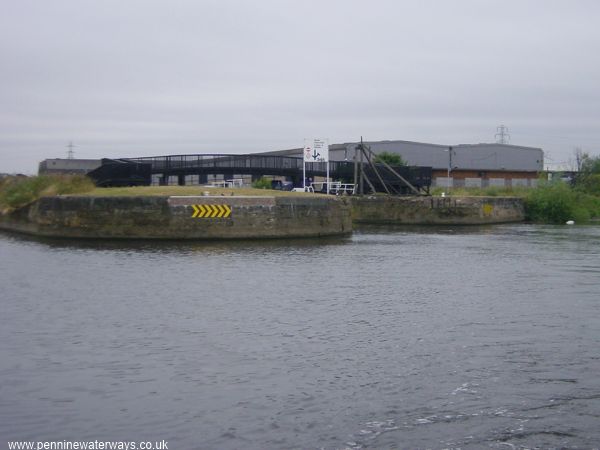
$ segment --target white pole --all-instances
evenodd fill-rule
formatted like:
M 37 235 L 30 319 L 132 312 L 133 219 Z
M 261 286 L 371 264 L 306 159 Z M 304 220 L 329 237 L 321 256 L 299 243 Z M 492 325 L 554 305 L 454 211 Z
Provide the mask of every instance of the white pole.
M 304 139 L 304 146 L 302 154 L 303 162 L 303 177 L 302 184 L 304 191 L 306 188 L 306 182 L 305 165 L 306 161 L 305 160 L 306 142 L 306 139 Z
M 303 157 L 303 189 L 307 188 L 306 187 L 306 180 L 305 167 L 304 154 Z
M 330 140 L 326 139 L 327 151 L 327 164 L 326 168 L 327 188 L 327 193 L 329 196 L 330 190 L 329 169 L 329 141 Z
M 449 156 L 448 169 L 448 189 L 450 195 L 451 186 L 451 179 L 450 179 L 452 168 L 452 155 L 453 147 L 450 146 L 448 149 Z

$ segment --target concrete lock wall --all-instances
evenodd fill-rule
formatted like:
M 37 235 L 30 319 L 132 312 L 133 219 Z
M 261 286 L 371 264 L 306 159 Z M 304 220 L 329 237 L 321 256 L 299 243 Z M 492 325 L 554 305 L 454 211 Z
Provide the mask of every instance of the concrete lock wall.
M 311 237 L 351 233 L 352 228 L 348 200 L 326 197 L 225 197 L 221 196 L 175 197 L 106 197 L 60 196 L 42 198 L 29 206 L 3 216 L 0 220 L 0 228 L 44 236 L 54 236 L 78 238 L 144 238 L 167 239 L 224 239 L 298 237 Z
M 510 197 L 387 197 L 379 196 L 357 197 L 295 196 L 271 197 L 188 196 L 158 197 L 107 197 L 59 196 L 43 198 L 12 213 L 0 216 L 0 229 L 22 232 L 42 236 L 81 238 L 203 239 L 226 239 L 308 237 L 346 234 L 352 232 L 352 223 L 436 225 L 473 225 L 523 221 L 525 216 L 523 200 Z
M 523 221 L 525 217 L 524 204 L 521 199 L 509 197 L 377 197 L 352 198 L 352 217 L 354 222 L 359 223 L 404 224 L 446 224 L 469 225 L 514 222 Z

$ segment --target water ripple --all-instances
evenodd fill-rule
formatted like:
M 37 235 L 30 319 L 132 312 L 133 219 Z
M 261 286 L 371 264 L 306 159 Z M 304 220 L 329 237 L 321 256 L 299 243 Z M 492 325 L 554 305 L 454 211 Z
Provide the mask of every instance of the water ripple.
M 321 448 L 325 449 L 428 448 L 594 448 L 600 440 L 600 355 L 600 289 L 599 278 L 600 228 L 512 225 L 496 227 L 363 229 L 350 238 L 322 240 L 218 243 L 140 243 L 31 240 L 0 234 L 0 272 L 2 323 L 0 330 L 0 436 L 15 439 L 63 440 L 82 439 L 168 440 L 174 448 Z

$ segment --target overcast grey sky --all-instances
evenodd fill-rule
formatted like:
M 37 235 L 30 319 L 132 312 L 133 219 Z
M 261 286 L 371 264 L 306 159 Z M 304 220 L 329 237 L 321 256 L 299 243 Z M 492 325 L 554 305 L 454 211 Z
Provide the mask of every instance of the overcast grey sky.
M 240 153 L 299 147 L 306 136 L 328 137 L 331 143 L 359 140 L 401 139 L 446 144 L 493 142 L 497 125 L 504 124 L 510 128 L 511 143 L 542 147 L 549 155 L 548 163 L 568 161 L 576 145 L 594 154 L 600 153 L 600 0 L 531 1 L 443 0 L 388 1 L 180 0 L 0 0 L 0 172 L 35 172 L 40 159 L 66 156 L 68 141 L 74 141 L 76 158 L 139 156 L 157 154 L 209 152 Z

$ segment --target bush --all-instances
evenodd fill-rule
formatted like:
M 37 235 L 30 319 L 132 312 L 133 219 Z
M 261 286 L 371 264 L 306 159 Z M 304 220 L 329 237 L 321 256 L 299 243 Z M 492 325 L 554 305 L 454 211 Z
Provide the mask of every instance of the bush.
M 589 194 L 600 195 L 600 156 L 591 156 L 585 153 L 581 157 L 581 164 L 577 175 L 575 179 L 575 185 L 578 190 Z
M 550 182 L 539 178 L 537 188 L 511 187 L 465 188 L 449 188 L 436 187 L 431 190 L 432 195 L 438 195 L 444 192 L 454 196 L 512 196 L 524 198 L 527 220 L 540 223 L 548 223 L 563 224 L 569 220 L 573 220 L 577 223 L 586 223 L 592 218 L 600 217 L 600 195 L 593 195 L 595 191 L 590 188 L 584 189 L 580 184 L 574 189 L 568 184 L 560 180 Z M 596 175 L 590 175 L 588 181 L 592 183 Z M 596 180 L 600 184 L 600 179 Z
M 600 218 L 600 197 L 596 195 L 591 195 L 583 193 L 577 193 L 578 199 L 579 199 L 579 203 L 587 212 L 590 218 Z
M 3 180 L 0 186 L 0 208 L 4 211 L 8 211 L 25 206 L 44 196 L 48 196 L 68 194 L 88 192 L 95 188 L 94 183 L 87 177 L 83 175 L 43 175 L 32 177 L 9 177 Z
M 525 198 L 526 213 L 528 220 L 536 222 L 562 224 L 569 220 L 573 220 L 578 223 L 582 223 L 588 222 L 592 214 L 585 203 L 587 196 L 571 189 L 569 185 L 561 181 L 541 183 L 536 189 L 531 189 Z
M 401 155 L 396 153 L 386 152 L 381 152 L 375 157 L 374 162 L 379 163 L 384 162 L 391 166 L 407 166 L 407 163 L 403 159 Z
M 600 195 L 600 173 L 592 173 L 590 174 L 583 174 L 577 178 L 576 184 L 576 188 L 581 191 L 587 193 L 595 195 Z
M 261 177 L 261 178 L 257 180 L 252 183 L 252 187 L 258 189 L 271 189 L 271 180 L 264 177 Z

